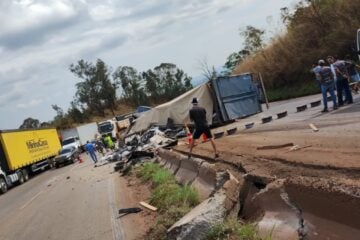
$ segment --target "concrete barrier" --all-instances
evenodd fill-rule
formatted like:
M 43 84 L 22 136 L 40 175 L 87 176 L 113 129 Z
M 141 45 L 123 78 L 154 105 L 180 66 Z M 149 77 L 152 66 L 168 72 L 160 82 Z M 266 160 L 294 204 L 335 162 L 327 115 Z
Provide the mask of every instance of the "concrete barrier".
M 270 117 L 266 117 L 262 118 L 262 123 L 264 124 L 272 121 L 272 116 L 268 116 Z
M 200 166 L 204 161 L 199 159 L 193 158 L 188 159 L 186 156 L 182 157 L 180 167 L 177 172 L 175 176 L 175 179 L 180 183 L 184 185 L 187 185 L 192 183 L 198 175 Z
M 224 132 L 220 132 L 212 134 L 214 135 L 214 139 L 216 139 L 220 138 L 224 136 Z
M 252 123 L 248 123 L 244 125 L 245 127 L 245 129 L 249 129 L 253 127 L 255 124 L 254 122 L 250 122 Z
M 311 108 L 313 108 L 321 105 L 321 100 L 319 100 L 317 101 L 311 102 L 310 104 Z
M 279 119 L 283 118 L 287 116 L 287 111 L 282 112 L 277 114 L 278 119 Z
M 191 185 L 193 187 L 197 190 L 199 194 L 200 200 L 203 200 L 209 197 L 214 191 L 216 187 L 217 181 L 217 173 L 215 168 L 215 164 L 212 164 L 205 162 L 203 163 L 202 163 L 199 169 L 199 173 Z
M 307 109 L 307 105 L 302 105 L 297 107 L 297 112 L 305 111 Z
M 163 159 L 162 161 L 166 160 L 166 163 L 163 165 L 165 169 L 168 169 L 172 174 L 176 174 L 180 166 L 181 162 L 182 155 L 168 150 L 163 149 L 159 149 L 158 151 L 159 157 Z

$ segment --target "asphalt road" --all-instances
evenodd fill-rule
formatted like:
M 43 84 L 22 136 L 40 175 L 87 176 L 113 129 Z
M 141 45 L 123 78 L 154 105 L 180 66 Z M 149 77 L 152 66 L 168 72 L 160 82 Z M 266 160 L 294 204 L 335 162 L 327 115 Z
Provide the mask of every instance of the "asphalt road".
M 0 240 L 18 240 L 65 239 L 69 240 L 112 239 L 118 240 L 123 239 L 123 231 L 120 225 L 120 221 L 117 217 L 117 203 L 119 194 L 114 187 L 116 183 L 118 175 L 112 173 L 113 166 L 110 164 L 94 168 L 93 163 L 84 155 L 85 161 L 83 164 L 75 163 L 59 169 L 49 170 L 37 175 L 22 185 L 12 188 L 5 194 L 0 196 Z

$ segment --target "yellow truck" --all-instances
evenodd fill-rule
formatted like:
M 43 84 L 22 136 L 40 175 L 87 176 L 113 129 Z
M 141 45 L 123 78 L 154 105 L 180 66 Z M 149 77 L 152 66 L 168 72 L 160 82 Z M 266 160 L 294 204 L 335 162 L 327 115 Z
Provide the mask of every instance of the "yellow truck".
M 58 135 L 56 129 L 48 128 L 49 129 L 9 130 L 0 130 L 0 193 L 5 193 L 7 189 L 15 184 L 21 184 L 25 182 L 29 179 L 29 175 L 38 171 L 44 170 L 48 167 L 52 160 L 58 153 L 61 147 Z

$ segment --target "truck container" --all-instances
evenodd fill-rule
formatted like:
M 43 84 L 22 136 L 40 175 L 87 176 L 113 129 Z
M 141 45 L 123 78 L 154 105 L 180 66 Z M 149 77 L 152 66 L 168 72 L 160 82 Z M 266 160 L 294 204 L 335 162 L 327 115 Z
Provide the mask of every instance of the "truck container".
M 62 130 L 60 132 L 62 140 L 62 143 L 63 147 L 72 147 L 81 148 L 85 145 L 87 141 L 91 141 L 95 139 L 98 134 L 99 136 L 98 127 L 96 123 L 88 123 L 74 128 Z
M 34 173 L 40 170 L 44 170 L 48 167 L 52 160 L 58 153 L 61 147 L 56 129 L 31 129 L 27 130 L 0 130 L 0 192 L 2 193 L 6 192 L 9 187 L 17 183 L 21 184 L 29 179 L 29 173 Z

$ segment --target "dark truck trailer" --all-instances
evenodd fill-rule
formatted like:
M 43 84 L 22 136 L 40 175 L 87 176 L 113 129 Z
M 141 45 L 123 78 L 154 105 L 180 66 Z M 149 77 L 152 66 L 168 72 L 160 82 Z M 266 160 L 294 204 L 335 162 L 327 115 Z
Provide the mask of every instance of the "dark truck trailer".
M 29 179 L 29 173 L 34 173 L 41 170 L 45 170 L 49 165 L 50 160 L 56 156 L 61 148 L 59 138 L 56 129 L 31 129 L 27 130 L 0 130 L 0 193 L 5 193 L 9 187 L 17 183 L 21 184 Z

